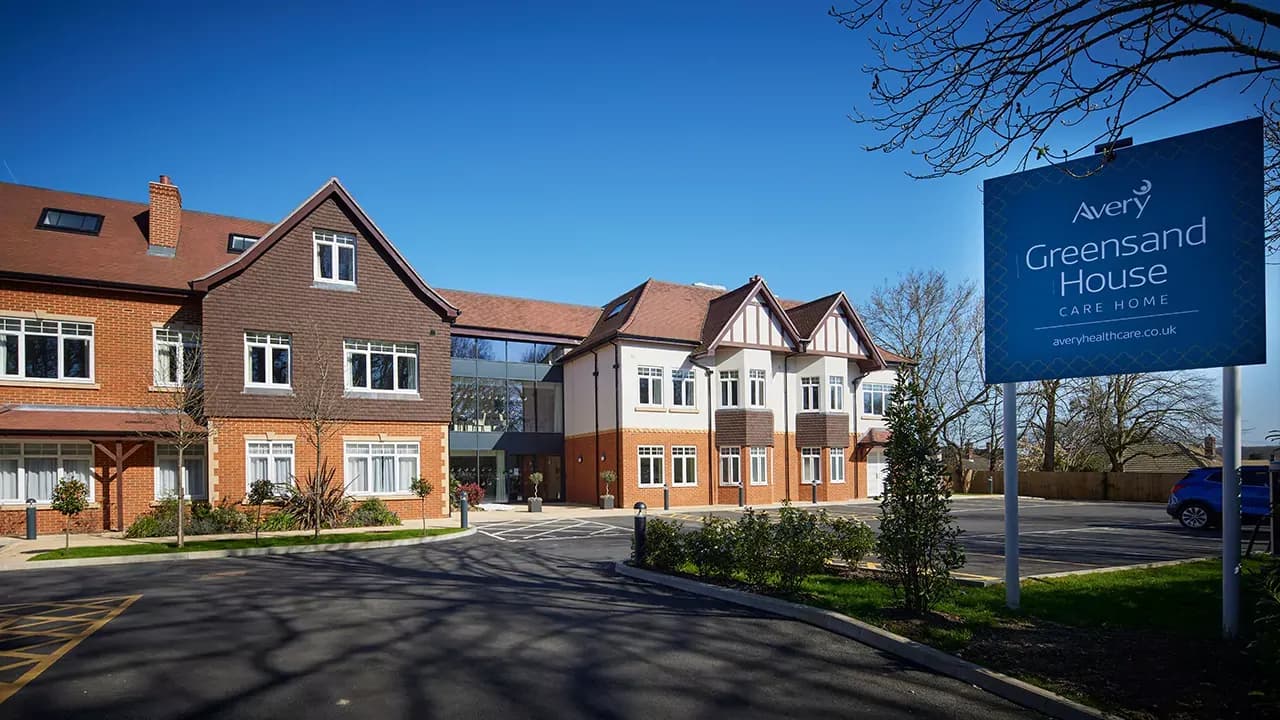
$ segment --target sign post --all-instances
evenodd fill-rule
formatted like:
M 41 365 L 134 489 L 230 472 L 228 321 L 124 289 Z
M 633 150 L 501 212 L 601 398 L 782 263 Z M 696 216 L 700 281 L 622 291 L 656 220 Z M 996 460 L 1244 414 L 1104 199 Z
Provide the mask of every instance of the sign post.
M 1223 593 L 1223 633 L 1231 637 L 1238 631 L 1239 493 L 1240 432 L 1238 366 L 1265 363 L 1263 125 L 1255 118 L 1122 149 L 1111 153 L 989 179 L 984 184 L 985 308 L 985 382 L 1004 385 L 1006 548 L 1007 603 L 1016 608 L 1018 591 L 1016 383 L 1021 381 L 1223 367 Z

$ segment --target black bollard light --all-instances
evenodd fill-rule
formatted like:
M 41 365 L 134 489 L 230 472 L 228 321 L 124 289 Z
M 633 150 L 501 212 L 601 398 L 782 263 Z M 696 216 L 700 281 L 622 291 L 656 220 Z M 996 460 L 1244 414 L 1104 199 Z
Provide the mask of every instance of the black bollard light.
M 634 562 L 636 566 L 643 567 L 646 563 L 646 529 L 647 521 L 646 512 L 647 506 L 643 501 L 635 503 L 634 507 L 636 514 L 634 520 Z
M 664 484 L 663 491 L 663 510 L 670 510 L 670 489 L 669 485 Z
M 466 529 L 469 527 L 468 520 L 469 503 L 466 491 L 459 491 L 460 525 L 461 529 Z
M 745 487 L 741 480 L 738 484 L 738 506 L 742 508 L 745 504 Z
M 37 539 L 37 519 L 36 500 L 32 498 L 27 499 L 26 518 L 26 539 L 31 540 Z

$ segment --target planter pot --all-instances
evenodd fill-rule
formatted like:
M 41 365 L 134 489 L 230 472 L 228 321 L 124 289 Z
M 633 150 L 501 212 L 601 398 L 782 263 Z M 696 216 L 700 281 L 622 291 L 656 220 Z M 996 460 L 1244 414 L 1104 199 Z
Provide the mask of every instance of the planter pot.
M 533 513 L 541 513 L 543 500 L 539 497 L 532 497 L 527 499 L 528 508 L 528 512 Z
M 600 509 L 610 510 L 615 508 L 615 498 L 611 495 L 602 495 L 600 498 Z

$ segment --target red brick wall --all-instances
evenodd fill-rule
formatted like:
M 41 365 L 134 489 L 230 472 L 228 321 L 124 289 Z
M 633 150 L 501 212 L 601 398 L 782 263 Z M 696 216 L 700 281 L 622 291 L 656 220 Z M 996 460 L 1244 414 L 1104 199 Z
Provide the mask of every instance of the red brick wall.
M 118 487 L 116 482 L 104 483 L 102 479 L 114 476 L 114 461 L 101 451 L 95 450 L 93 465 L 93 498 L 90 508 L 73 521 L 72 532 L 99 532 L 118 528 Z M 154 497 L 154 446 L 151 442 L 138 440 L 123 442 L 126 451 L 130 442 L 142 444 L 140 448 L 125 461 L 123 485 L 124 503 L 124 527 L 128 526 L 137 516 L 150 510 Z M 25 536 L 25 505 L 0 505 L 0 535 Z M 39 533 L 62 532 L 64 519 L 62 515 L 44 505 L 39 505 L 37 512 L 37 528 Z M 114 452 L 115 446 L 113 441 L 107 445 Z
M 306 440 L 305 428 L 298 421 L 278 419 L 212 418 L 210 422 L 210 500 L 215 503 L 225 500 L 238 503 L 243 500 L 246 490 L 246 437 L 271 435 L 277 439 L 294 441 L 294 472 L 297 477 L 304 478 L 316 467 L 315 450 Z M 419 444 L 419 473 L 433 484 L 433 492 L 427 497 L 427 514 L 431 519 L 448 515 L 446 473 L 448 460 L 447 425 L 442 423 L 369 422 L 347 422 L 322 444 L 322 459 L 336 469 L 340 479 L 345 475 L 344 439 L 360 438 L 365 441 L 383 435 L 387 438 L 416 440 Z M 381 496 L 382 500 L 403 519 L 421 519 L 419 498 L 410 494 L 392 497 Z
M 94 383 L 90 385 L 73 385 L 67 382 L 65 387 L 35 387 L 30 381 L 0 380 L 0 405 L 12 403 L 133 407 L 164 407 L 169 395 L 148 390 L 153 384 L 153 323 L 199 323 L 199 302 L 188 298 L 0 281 L 0 315 L 22 312 L 94 318 Z

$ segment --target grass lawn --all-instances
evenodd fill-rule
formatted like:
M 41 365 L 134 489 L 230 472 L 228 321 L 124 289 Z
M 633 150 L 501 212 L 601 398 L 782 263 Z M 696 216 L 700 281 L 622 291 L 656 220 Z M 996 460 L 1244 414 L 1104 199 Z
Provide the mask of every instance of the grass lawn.
M 1245 642 L 1227 643 L 1220 639 L 1221 564 L 1215 560 L 1173 566 L 1023 582 L 1021 611 L 1013 612 L 1004 607 L 1004 587 L 960 588 L 928 617 L 910 616 L 895 609 L 893 590 L 873 577 L 814 576 L 790 599 L 835 610 L 972 660 L 977 663 L 1129 717 L 1215 718 L 1220 717 L 1280 717 L 1280 707 L 1257 693 L 1276 669 L 1265 670 L 1245 651 Z M 1247 562 L 1242 603 L 1243 627 L 1248 627 L 1258 598 L 1258 584 L 1252 581 L 1262 563 Z
M 423 529 L 405 529 L 381 532 L 362 532 L 323 534 L 314 539 L 311 535 L 263 536 L 259 541 L 252 538 L 225 540 L 189 540 L 181 550 L 173 543 L 141 542 L 125 545 L 86 546 L 55 550 L 35 555 L 29 559 L 33 561 L 120 556 L 143 555 L 269 547 L 280 547 L 389 540 L 416 538 L 423 536 Z M 460 528 L 430 528 L 425 532 L 428 537 L 460 532 Z

